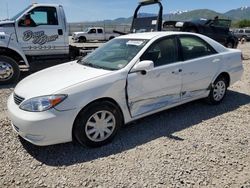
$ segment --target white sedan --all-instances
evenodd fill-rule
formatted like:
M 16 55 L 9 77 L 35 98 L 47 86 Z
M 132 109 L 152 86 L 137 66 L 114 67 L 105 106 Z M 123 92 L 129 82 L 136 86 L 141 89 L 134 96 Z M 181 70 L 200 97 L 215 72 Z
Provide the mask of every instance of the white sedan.
M 86 57 L 76 61 L 49 68 L 34 74 L 26 78 L 19 83 L 8 100 L 8 109 L 13 128 L 21 137 L 36 145 L 49 145 L 77 140 L 81 144 L 94 147 L 103 145 L 111 141 L 122 125 L 157 112 L 191 101 L 203 98 L 213 104 L 219 104 L 225 96 L 228 87 L 240 79 L 243 72 L 241 51 L 234 49 L 228 49 L 208 37 L 197 34 L 178 32 L 153 32 L 147 33 L 125 35 L 112 40 Z

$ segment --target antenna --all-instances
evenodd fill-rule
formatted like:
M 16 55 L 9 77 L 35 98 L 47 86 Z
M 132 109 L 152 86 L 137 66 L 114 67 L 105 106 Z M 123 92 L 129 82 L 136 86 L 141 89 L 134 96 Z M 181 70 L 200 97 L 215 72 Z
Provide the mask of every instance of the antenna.
M 7 17 L 8 20 L 9 18 L 9 14 L 8 1 L 6 4 Z

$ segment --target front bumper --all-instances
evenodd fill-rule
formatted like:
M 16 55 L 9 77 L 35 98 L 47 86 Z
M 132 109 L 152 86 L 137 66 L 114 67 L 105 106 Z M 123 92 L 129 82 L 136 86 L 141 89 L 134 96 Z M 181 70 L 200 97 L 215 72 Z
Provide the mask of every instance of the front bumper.
M 79 38 L 75 36 L 72 36 L 73 43 L 74 42 L 78 42 Z
M 55 144 L 68 142 L 72 141 L 72 129 L 73 125 L 76 115 L 76 110 L 64 111 L 58 111 L 54 109 L 42 112 L 28 112 L 20 109 L 18 105 L 14 104 L 13 95 L 11 95 L 8 100 L 7 107 L 8 105 L 8 113 L 11 120 L 13 129 L 22 137 L 26 140 L 32 143 L 32 144 L 42 146 Z

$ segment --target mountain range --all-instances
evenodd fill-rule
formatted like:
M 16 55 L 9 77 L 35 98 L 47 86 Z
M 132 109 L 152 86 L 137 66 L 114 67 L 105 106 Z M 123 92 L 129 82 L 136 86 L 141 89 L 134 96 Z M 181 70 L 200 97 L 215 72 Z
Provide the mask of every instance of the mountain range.
M 243 7 L 236 9 L 231 10 L 225 13 L 220 13 L 212 10 L 206 9 L 199 9 L 190 11 L 184 10 L 186 11 L 175 11 L 168 14 L 164 14 L 163 17 L 164 20 L 175 20 L 180 21 L 197 19 L 204 18 L 210 19 L 216 17 L 214 16 L 219 16 L 219 18 L 223 18 L 230 19 L 234 21 L 243 20 L 241 19 L 246 19 L 250 20 L 250 7 L 246 6 L 247 7 Z M 119 18 L 112 20 L 105 20 L 105 24 L 131 24 L 132 20 L 132 16 L 128 18 Z M 142 14 L 138 15 L 142 17 L 153 16 L 153 14 L 141 13 Z

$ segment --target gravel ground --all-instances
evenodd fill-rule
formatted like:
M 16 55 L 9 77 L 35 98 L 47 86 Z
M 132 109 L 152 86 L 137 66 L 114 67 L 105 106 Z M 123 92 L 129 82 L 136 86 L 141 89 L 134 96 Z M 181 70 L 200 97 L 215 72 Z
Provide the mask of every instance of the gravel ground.
M 1 187 L 235 187 L 250 188 L 250 61 L 245 59 L 244 64 L 245 71 L 242 80 L 230 88 L 228 94 L 223 103 L 217 106 L 211 106 L 201 101 L 197 101 L 174 108 L 140 120 L 123 128 L 112 143 L 104 147 L 93 149 L 82 147 L 76 144 L 70 143 L 44 147 L 34 146 L 19 138 L 11 129 L 10 122 L 6 116 L 6 101 L 9 94 L 13 90 L 12 85 L 0 88 L 0 138 L 0 146 L 0 183 Z M 244 53 L 244 57 L 248 59 L 250 54 L 250 43 L 238 46 Z

